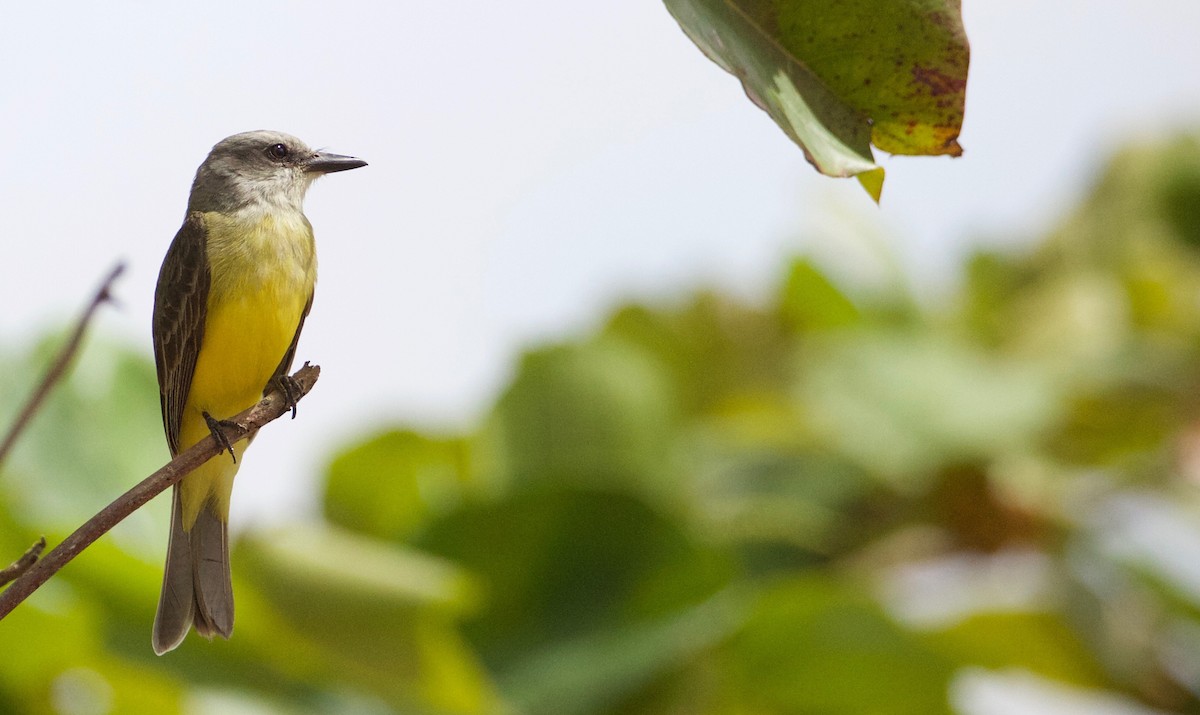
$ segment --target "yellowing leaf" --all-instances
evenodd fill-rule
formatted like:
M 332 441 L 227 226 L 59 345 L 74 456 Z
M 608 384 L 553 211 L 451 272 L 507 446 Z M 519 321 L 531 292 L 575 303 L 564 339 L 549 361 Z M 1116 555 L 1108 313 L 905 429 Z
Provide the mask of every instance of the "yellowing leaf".
M 959 156 L 961 149 L 957 142 L 964 114 L 969 48 L 961 20 L 959 0 L 666 0 L 666 6 L 687 34 L 708 57 L 740 80 L 749 98 L 770 115 L 821 173 L 831 176 L 857 176 L 865 190 L 878 203 L 882 188 L 884 171 L 875 164 L 871 145 L 895 154 Z

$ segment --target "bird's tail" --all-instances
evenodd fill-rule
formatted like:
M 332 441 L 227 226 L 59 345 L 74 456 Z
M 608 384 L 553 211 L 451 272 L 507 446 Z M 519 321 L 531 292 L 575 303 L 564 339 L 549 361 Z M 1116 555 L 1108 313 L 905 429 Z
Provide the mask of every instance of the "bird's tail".
M 208 638 L 218 634 L 227 639 L 232 634 L 234 615 L 226 520 L 219 517 L 211 501 L 201 508 L 191 529 L 184 530 L 180 484 L 173 487 L 171 531 L 166 560 L 162 590 L 153 628 L 153 649 L 159 655 L 178 647 L 192 625 L 199 634 Z

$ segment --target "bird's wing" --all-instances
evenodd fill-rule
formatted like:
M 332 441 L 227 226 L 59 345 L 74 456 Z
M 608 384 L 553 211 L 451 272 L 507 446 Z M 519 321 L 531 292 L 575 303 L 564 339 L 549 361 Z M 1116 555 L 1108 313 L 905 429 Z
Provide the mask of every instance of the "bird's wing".
M 305 320 L 310 311 L 313 301 L 314 292 L 310 294 L 302 312 L 293 337 L 292 342 L 272 376 L 272 381 L 278 378 L 289 374 L 291 365 L 293 361 L 300 335 L 304 325 Z M 271 380 L 264 388 L 264 395 L 270 390 L 271 384 Z
M 196 362 L 203 338 L 211 276 L 206 247 L 207 241 L 206 229 L 201 214 L 191 212 L 171 244 L 161 269 L 156 290 L 152 330 L 164 426 L 171 454 L 179 452 L 179 436 L 184 408 L 190 389 Z

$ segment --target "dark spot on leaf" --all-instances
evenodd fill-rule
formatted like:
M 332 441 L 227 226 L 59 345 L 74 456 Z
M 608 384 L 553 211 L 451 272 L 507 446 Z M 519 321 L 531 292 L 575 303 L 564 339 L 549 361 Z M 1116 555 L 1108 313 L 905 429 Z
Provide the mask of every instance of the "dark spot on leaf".
M 927 16 L 930 22 L 943 28 L 957 33 L 958 28 L 953 20 L 951 15 L 947 13 L 936 12 L 932 12 Z
M 913 80 L 927 87 L 931 96 L 936 97 L 952 93 L 956 94 L 964 92 L 966 83 L 965 79 L 951 76 L 936 68 L 917 65 L 912 68 Z

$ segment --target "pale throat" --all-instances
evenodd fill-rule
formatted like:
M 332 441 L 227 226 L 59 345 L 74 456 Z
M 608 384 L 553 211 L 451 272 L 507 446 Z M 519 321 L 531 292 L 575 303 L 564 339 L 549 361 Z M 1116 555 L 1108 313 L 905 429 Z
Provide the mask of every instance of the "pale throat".
M 250 294 L 266 291 L 283 296 L 310 295 L 315 282 L 316 274 L 315 244 L 310 223 L 296 204 L 290 201 L 271 201 L 261 200 L 248 205 L 231 214 L 209 212 L 203 213 L 207 234 L 207 251 L 212 279 L 210 297 L 217 298 Z

